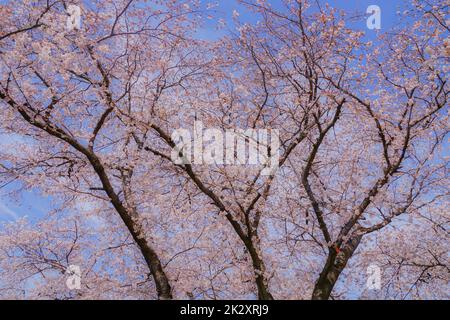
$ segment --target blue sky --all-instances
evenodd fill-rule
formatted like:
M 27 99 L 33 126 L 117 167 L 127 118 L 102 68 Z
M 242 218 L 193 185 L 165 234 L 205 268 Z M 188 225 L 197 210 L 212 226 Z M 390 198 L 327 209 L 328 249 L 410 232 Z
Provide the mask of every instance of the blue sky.
M 332 8 L 333 7 L 343 10 L 353 16 L 360 14 L 362 14 L 366 16 L 356 20 L 350 27 L 367 32 L 366 36 L 372 38 L 376 35 L 376 31 L 367 29 L 366 24 L 366 17 L 369 17 L 365 13 L 369 5 L 376 5 L 380 7 L 381 11 L 381 31 L 385 31 L 390 29 L 400 22 L 397 12 L 403 12 L 405 4 L 410 1 L 400 0 L 328 0 L 330 1 L 319 0 L 320 3 L 324 5 L 328 2 Z M 213 3 L 217 2 L 218 6 L 214 8 L 216 12 L 215 16 L 218 16 L 231 24 L 233 11 L 236 10 L 240 14 L 239 19 L 243 21 L 255 22 L 257 19 L 235 0 L 217 1 L 209 0 L 211 1 L 202 1 L 206 3 Z M 206 38 L 213 38 L 219 34 L 215 29 L 215 23 L 212 19 L 201 32 L 200 36 L 204 36 Z M 273 0 L 269 2 L 276 8 L 281 6 L 282 0 Z
M 0 190 L 0 221 L 11 221 L 23 216 L 27 216 L 34 220 L 46 214 L 51 207 L 51 199 L 40 195 L 38 190 L 30 190 L 23 192 L 18 198 L 14 199 L 8 196 L 10 192 L 18 187 L 19 183 L 13 183 L 1 189 Z M 400 21 L 397 12 L 402 11 L 406 1 L 394 0 L 331 0 L 329 1 L 319 1 L 324 4 L 327 2 L 332 6 L 344 10 L 349 13 L 361 14 L 365 14 L 366 10 L 369 5 L 378 5 L 381 10 L 381 32 L 385 32 L 397 25 Z M 223 18 L 228 24 L 228 28 L 232 28 L 232 14 L 235 9 L 240 13 L 239 20 L 244 21 L 254 22 L 255 18 L 244 9 L 234 0 L 228 0 L 226 1 L 219 1 L 218 5 L 215 9 L 216 13 L 214 15 Z M 200 37 L 211 39 L 221 35 L 223 31 L 219 33 L 215 28 L 216 24 L 215 20 L 209 20 L 199 33 Z M 355 20 L 350 27 L 360 30 L 365 31 L 367 39 L 373 39 L 376 35 L 376 31 L 367 29 L 366 24 L 366 18 L 368 14 Z M 4 135 L 0 135 L 0 147 L 5 147 L 8 137 Z M 281 5 L 279 0 L 274 0 L 271 2 L 274 7 Z M 202 1 L 205 3 L 216 1 Z

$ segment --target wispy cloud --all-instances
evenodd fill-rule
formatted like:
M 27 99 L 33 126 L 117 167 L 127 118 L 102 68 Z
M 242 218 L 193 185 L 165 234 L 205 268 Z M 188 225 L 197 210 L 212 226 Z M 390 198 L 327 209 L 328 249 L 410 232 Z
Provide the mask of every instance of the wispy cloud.
M 15 220 L 16 220 L 20 217 L 14 211 L 9 208 L 3 203 L 0 200 L 0 217 L 5 215 Z

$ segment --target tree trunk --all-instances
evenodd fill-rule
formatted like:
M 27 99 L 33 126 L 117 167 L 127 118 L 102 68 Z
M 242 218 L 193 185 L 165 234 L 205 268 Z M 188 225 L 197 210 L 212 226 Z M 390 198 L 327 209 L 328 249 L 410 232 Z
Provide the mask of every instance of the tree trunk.
M 115 191 L 103 166 L 100 160 L 92 150 L 83 146 L 75 139 L 63 130 L 52 123 L 47 119 L 43 118 L 44 122 L 39 121 L 37 117 L 29 115 L 25 107 L 17 103 L 1 90 L 0 93 L 0 98 L 10 105 L 19 112 L 25 121 L 59 139 L 66 142 L 81 153 L 85 155 L 101 182 L 104 190 L 108 196 L 111 203 L 125 224 L 139 248 L 146 262 L 155 282 L 157 293 L 159 299 L 172 299 L 171 287 L 158 256 L 146 239 L 142 232 L 142 227 L 137 219 L 133 219 L 133 215 L 122 203 L 119 197 Z
M 328 300 L 341 272 L 343 271 L 348 261 L 351 257 L 360 243 L 362 236 L 356 236 L 344 244 L 338 253 L 335 248 L 330 248 L 328 256 L 324 267 L 322 270 L 313 290 L 312 299 L 315 300 Z
M 158 299 L 163 300 L 172 299 L 171 287 L 168 279 L 164 271 L 160 260 L 157 254 L 146 239 L 142 231 L 142 226 L 140 223 L 136 213 L 131 212 L 124 206 L 115 192 L 111 184 L 103 166 L 97 156 L 91 152 L 87 152 L 86 155 L 88 159 L 102 183 L 103 187 L 115 209 L 119 214 L 140 250 L 149 268 L 155 283 L 158 296 Z

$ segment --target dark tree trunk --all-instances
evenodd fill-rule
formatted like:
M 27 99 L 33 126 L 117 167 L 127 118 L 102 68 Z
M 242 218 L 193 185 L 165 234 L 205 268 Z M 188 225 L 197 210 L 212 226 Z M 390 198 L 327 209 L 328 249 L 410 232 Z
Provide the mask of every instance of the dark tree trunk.
M 358 236 L 353 238 L 346 242 L 338 252 L 335 248 L 330 248 L 328 256 L 326 262 L 314 287 L 312 297 L 313 300 L 328 300 L 341 272 L 343 271 L 348 261 L 351 257 L 357 248 L 361 240 L 362 236 Z
M 115 192 L 103 167 L 99 159 L 91 152 L 87 152 L 86 155 L 88 159 L 98 176 L 102 184 L 105 191 L 109 197 L 112 204 L 119 214 L 140 250 L 146 262 L 154 280 L 158 296 L 158 299 L 165 300 L 172 299 L 171 287 L 168 279 L 164 271 L 160 260 L 157 254 L 152 247 L 147 241 L 136 213 L 131 210 L 127 210 Z

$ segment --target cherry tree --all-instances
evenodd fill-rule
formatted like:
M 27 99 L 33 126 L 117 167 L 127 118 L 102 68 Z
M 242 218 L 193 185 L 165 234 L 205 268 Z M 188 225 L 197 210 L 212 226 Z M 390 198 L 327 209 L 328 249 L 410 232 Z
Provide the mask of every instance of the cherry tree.
M 445 152 L 448 134 L 448 23 L 445 19 L 445 0 L 432 6 L 413 2 L 403 28 L 380 36 L 376 43 L 365 41 L 363 32 L 347 26 L 347 15 L 327 5 L 304 1 L 285 1 L 281 7 L 266 1 L 239 1 L 259 19 L 255 24 L 240 22 L 238 13 L 234 14 L 236 30 L 215 41 L 199 40 L 195 33 L 201 26 L 203 9 L 196 1 L 144 2 L 129 0 L 77 2 L 41 1 L 3 6 L 0 10 L 4 18 L 0 30 L 0 88 L 2 133 L 16 137 L 13 147 L 1 149 L 0 178 L 3 184 L 18 180 L 24 189 L 36 188 L 55 199 L 54 210 L 35 226 L 22 220 L 5 226 L 0 238 L 2 287 L 5 297 L 79 298 L 306 299 L 346 298 L 354 294 L 349 288 L 364 287 L 368 265 L 378 265 L 383 271 L 382 298 L 443 297 L 448 276 L 448 214 L 448 163 Z M 179 128 L 192 130 L 198 121 L 219 131 L 266 129 L 277 130 L 280 141 L 278 169 L 264 175 L 265 165 L 177 162 L 171 156 L 177 143 L 172 133 Z M 81 289 L 74 293 L 65 286 L 69 265 L 81 265 Z M 78 28 L 67 28 L 67 9 L 70 4 L 81 8 L 82 22 Z M 184 149 L 175 149 L 181 158 L 188 156 Z M 267 149 L 269 158 L 276 150 Z M 362 288 L 361 298 L 369 294 Z

